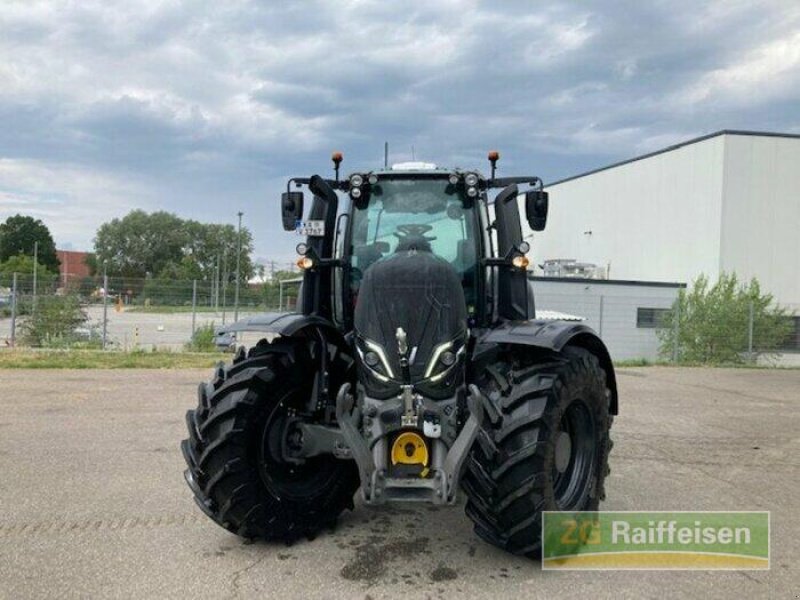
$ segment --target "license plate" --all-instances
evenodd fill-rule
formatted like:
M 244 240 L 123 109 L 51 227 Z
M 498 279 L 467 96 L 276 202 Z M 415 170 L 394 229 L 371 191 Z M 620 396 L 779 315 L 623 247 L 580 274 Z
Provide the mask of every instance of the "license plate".
M 308 220 L 306 221 L 299 221 L 296 228 L 296 233 L 299 235 L 309 237 L 325 237 L 325 220 Z

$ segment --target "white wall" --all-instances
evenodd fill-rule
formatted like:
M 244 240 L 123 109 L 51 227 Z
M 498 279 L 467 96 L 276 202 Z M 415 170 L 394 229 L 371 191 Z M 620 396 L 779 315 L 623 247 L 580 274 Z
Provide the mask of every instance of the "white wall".
M 637 308 L 671 308 L 680 288 L 656 285 L 626 284 L 596 281 L 561 279 L 533 279 L 533 286 L 537 310 L 554 310 L 585 318 L 585 322 L 599 334 L 608 348 L 613 360 L 629 360 L 640 359 L 655 360 L 659 358 L 660 341 L 657 334 L 657 329 L 637 327 Z
M 668 152 L 549 187 L 550 207 L 547 229 L 530 237 L 533 263 L 540 264 L 544 259 L 571 258 L 604 266 L 610 262 L 611 279 L 686 282 L 703 272 L 715 278 L 720 266 L 719 258 L 724 150 L 725 136 L 718 136 Z
M 800 140 L 790 138 L 726 135 L 725 140 L 725 155 L 720 270 L 735 272 L 743 279 L 757 277 L 763 288 L 773 293 L 778 301 L 800 310 Z

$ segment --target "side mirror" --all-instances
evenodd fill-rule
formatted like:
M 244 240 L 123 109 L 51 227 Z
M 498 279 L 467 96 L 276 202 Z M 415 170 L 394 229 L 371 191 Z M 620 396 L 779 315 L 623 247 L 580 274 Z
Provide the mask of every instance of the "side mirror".
M 298 221 L 302 219 L 303 209 L 303 203 L 304 199 L 303 192 L 286 192 L 282 193 L 281 202 L 282 222 L 284 230 L 289 231 L 295 231 Z
M 525 197 L 526 218 L 530 227 L 534 231 L 543 231 L 546 225 L 548 212 L 548 194 L 545 190 L 527 191 Z

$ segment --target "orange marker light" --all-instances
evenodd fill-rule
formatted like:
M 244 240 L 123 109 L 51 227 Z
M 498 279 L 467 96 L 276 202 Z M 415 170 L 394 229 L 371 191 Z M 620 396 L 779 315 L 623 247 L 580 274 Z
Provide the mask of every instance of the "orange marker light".
M 302 270 L 306 270 L 312 268 L 314 265 L 314 261 L 310 257 L 302 256 L 296 261 L 296 265 Z
M 332 154 L 331 158 L 334 163 L 338 163 L 342 162 L 343 158 L 343 154 L 342 153 L 338 151 L 334 151 Z
M 499 160 L 500 156 L 499 152 L 495 150 L 493 150 L 488 152 L 488 160 L 492 162 Z
M 513 258 L 512 263 L 514 267 L 524 270 L 527 268 L 530 263 L 529 259 L 525 255 L 521 255 Z

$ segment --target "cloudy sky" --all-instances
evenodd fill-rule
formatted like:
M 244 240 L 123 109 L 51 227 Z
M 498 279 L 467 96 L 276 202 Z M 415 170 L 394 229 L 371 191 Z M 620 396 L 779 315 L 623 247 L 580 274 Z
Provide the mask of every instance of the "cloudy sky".
M 239 209 L 255 235 L 257 256 L 288 262 L 296 240 L 279 227 L 278 199 L 287 177 L 329 171 L 330 150 L 343 150 L 346 170 L 381 166 L 386 139 L 394 162 L 415 157 L 450 166 L 482 166 L 487 149 L 501 149 L 502 174 L 534 173 L 550 181 L 722 128 L 800 132 L 800 2 L 776 1 L 528 2 L 340 0 L 333 2 L 201 1 L 3 0 L 0 9 L 0 218 L 19 212 L 42 218 L 51 228 L 59 246 L 90 250 L 97 225 L 134 208 L 164 209 L 199 220 L 234 222 Z

